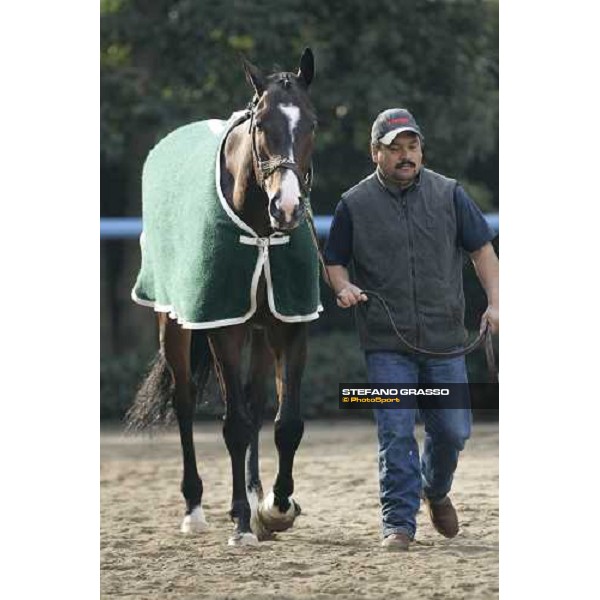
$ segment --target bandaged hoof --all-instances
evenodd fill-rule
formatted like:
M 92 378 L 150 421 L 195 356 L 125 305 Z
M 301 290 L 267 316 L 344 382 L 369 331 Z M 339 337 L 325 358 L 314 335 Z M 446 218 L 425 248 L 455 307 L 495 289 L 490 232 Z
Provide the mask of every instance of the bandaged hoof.
M 272 530 L 270 530 L 262 520 L 260 516 L 257 511 L 251 514 L 250 524 L 252 531 L 257 537 L 258 541 L 267 541 L 275 539 L 275 536 Z
M 185 516 L 180 528 L 181 532 L 186 534 L 193 533 L 199 533 L 207 530 L 209 526 L 205 518 L 203 510 L 201 506 L 198 506 L 193 509 L 191 513 Z
M 297 506 L 293 499 L 289 498 L 290 505 L 286 511 L 282 512 L 279 507 L 275 504 L 272 490 L 266 497 L 264 501 L 259 505 L 258 512 L 258 516 L 262 524 L 262 527 L 270 531 L 275 532 L 284 531 L 292 527 L 296 517 L 299 512 L 297 512 Z
M 258 546 L 259 542 L 256 536 L 252 533 L 239 533 L 237 532 L 229 538 L 228 542 L 228 546 Z

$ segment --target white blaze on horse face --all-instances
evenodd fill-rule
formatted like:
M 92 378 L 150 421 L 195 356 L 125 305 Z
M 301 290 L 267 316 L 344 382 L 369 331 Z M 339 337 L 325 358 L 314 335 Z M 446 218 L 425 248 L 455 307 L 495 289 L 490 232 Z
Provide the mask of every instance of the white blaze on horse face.
M 288 152 L 288 156 L 292 161 L 294 160 L 293 149 L 294 135 L 294 131 L 300 119 L 300 110 L 298 107 L 291 104 L 283 105 L 285 104 L 279 104 L 278 107 L 282 113 L 287 117 L 288 123 L 291 143 L 290 148 Z
M 278 207 L 283 213 L 285 222 L 291 222 L 294 211 L 299 204 L 301 193 L 299 182 L 295 173 L 289 169 L 285 169 L 282 173 L 280 196 L 278 203 Z M 290 161 L 294 161 L 294 142 L 295 130 L 300 119 L 300 108 L 291 104 L 279 104 L 278 108 L 284 115 L 288 122 L 290 137 L 290 146 L 288 152 L 288 157 Z

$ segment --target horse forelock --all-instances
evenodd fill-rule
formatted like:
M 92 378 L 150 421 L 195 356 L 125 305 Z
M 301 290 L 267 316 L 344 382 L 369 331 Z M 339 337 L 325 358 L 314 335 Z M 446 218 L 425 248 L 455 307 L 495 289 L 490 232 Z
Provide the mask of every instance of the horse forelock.
M 306 88 L 300 83 L 296 74 L 289 72 L 278 72 L 267 77 L 266 96 L 272 100 L 273 105 L 284 103 L 290 103 L 298 106 L 303 110 L 314 114 L 314 109 Z

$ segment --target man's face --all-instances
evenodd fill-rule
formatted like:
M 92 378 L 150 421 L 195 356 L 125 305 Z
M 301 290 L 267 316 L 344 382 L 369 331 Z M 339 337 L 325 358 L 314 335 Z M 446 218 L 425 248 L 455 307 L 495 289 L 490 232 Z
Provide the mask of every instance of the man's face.
M 410 185 L 417 175 L 421 167 L 423 155 L 419 136 L 412 132 L 402 132 L 396 136 L 392 143 L 388 146 L 381 144 L 372 148 L 372 156 L 373 162 L 377 164 L 385 177 L 403 187 Z

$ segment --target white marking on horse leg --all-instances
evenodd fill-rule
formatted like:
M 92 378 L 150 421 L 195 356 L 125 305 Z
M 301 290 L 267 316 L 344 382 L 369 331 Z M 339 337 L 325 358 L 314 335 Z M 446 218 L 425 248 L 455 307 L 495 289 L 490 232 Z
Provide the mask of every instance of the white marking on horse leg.
M 251 532 L 257 536 L 258 541 L 262 541 L 266 539 L 271 539 L 272 535 L 270 531 L 264 527 L 259 517 L 259 505 L 260 501 L 259 494 L 259 486 L 257 485 L 253 486 L 247 485 L 246 490 L 246 495 L 251 512 L 250 521 Z M 250 445 L 249 445 L 246 452 L 246 473 L 249 473 L 248 462 L 250 459 Z M 262 498 L 262 489 L 260 489 L 260 495 Z
M 282 517 L 287 516 L 291 516 L 295 514 L 293 500 L 289 497 L 290 505 L 286 512 L 281 512 L 279 508 L 275 505 L 274 498 L 274 494 L 272 490 L 271 490 L 265 499 L 263 503 L 263 512 L 266 512 L 275 516 L 278 515 Z
M 282 176 L 280 195 L 280 199 L 278 202 L 278 208 L 283 212 L 285 222 L 291 222 L 294 210 L 299 204 L 299 199 L 301 194 L 300 187 L 296 174 L 287 168 Z M 288 121 L 290 137 L 290 146 L 288 150 L 288 157 L 290 161 L 294 161 L 294 147 L 295 129 L 300 119 L 300 108 L 291 104 L 279 104 L 278 108 L 284 115 Z
M 258 546 L 260 537 L 256 536 L 256 531 L 252 525 L 254 516 L 258 511 L 258 495 L 255 489 L 246 488 L 246 494 L 251 511 L 251 516 L 250 523 L 252 532 L 247 532 L 241 533 L 236 531 L 228 540 L 228 546 Z M 248 461 L 249 453 L 249 447 L 246 453 L 246 462 Z
M 230 537 L 228 541 L 228 546 L 256 546 L 260 544 L 256 536 L 252 533 L 236 533 Z
M 249 505 L 251 510 L 251 514 L 254 514 L 258 509 L 258 495 L 257 491 L 253 488 L 247 488 L 247 497 Z
M 201 506 L 198 506 L 193 509 L 191 513 L 185 516 L 181 525 L 181 532 L 186 533 L 197 533 L 202 532 L 209 528 L 209 526 L 206 520 L 203 510 Z
M 262 521 L 259 514 L 259 497 L 256 489 L 248 487 L 247 492 L 248 501 L 250 506 L 251 512 L 250 524 L 252 532 L 256 535 L 258 540 L 262 541 L 273 538 L 272 532 L 266 527 Z

